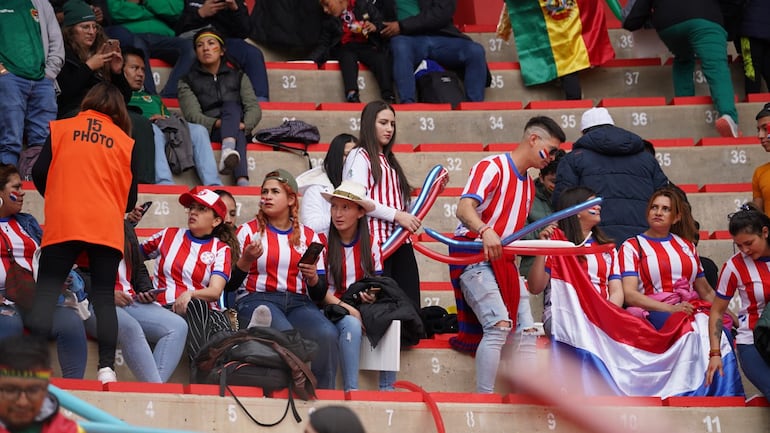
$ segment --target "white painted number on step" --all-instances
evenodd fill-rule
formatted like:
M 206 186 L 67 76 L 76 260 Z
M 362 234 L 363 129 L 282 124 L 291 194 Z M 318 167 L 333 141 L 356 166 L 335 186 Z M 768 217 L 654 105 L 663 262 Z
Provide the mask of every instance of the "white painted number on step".
M 504 129 L 504 125 L 502 116 L 490 116 L 489 120 L 490 122 L 490 126 L 492 130 L 496 130 L 497 129 L 502 130 Z
M 160 74 L 157 72 L 153 72 L 152 75 L 154 84 L 157 86 L 161 85 L 160 84 Z
M 359 90 L 363 90 L 366 89 L 366 82 L 364 77 L 359 75 L 357 83 Z
M 462 170 L 462 159 L 460 158 L 455 158 L 449 157 L 446 159 L 447 163 L 447 170 L 450 171 L 458 171 Z
M 230 404 L 227 408 L 228 418 L 231 423 L 232 423 L 236 422 L 237 418 L 237 409 L 235 405 Z
M 473 411 L 469 411 L 465 413 L 466 417 L 466 422 L 467 426 L 472 428 L 475 427 L 476 423 Z
M 694 74 L 694 82 L 698 84 L 702 84 L 706 82 L 705 76 L 701 70 L 695 70 L 693 76 Z
M 500 89 L 504 88 L 504 81 L 502 75 L 492 75 L 492 79 L 491 81 L 490 88 L 500 88 Z
M 730 153 L 730 163 L 735 165 L 739 164 L 743 165 L 747 163 L 747 155 L 745 150 L 731 150 Z
M 419 120 L 419 125 L 420 123 L 419 129 L 422 131 L 431 131 L 435 130 L 435 123 L 433 118 L 431 117 L 420 117 Z
M 625 72 L 625 76 L 624 83 L 628 86 L 630 86 L 637 85 L 640 73 L 637 71 L 628 71 L 630 72 Z
M 313 168 L 318 167 L 322 165 L 323 163 L 323 158 L 310 158 L 310 161 Z
M 638 417 L 634 414 L 621 414 L 621 420 L 625 431 L 638 431 Z
M 624 34 L 620 35 L 619 40 L 619 47 L 625 49 L 629 49 L 634 47 L 634 41 L 633 34 L 628 33 L 630 34 Z
M 719 116 L 718 112 L 714 110 L 707 110 L 705 113 L 705 120 L 707 124 L 713 124 Z
M 502 46 L 503 40 L 500 38 L 491 38 L 493 39 L 489 39 L 489 51 L 492 52 L 500 51 L 502 50 Z
M 434 374 L 438 374 L 441 370 L 440 360 L 436 357 L 432 357 L 431 360 L 431 370 Z
M 635 126 L 647 126 L 648 124 L 648 118 L 647 113 L 643 112 L 633 112 L 632 114 L 631 112 L 632 118 L 632 125 Z
M 164 200 L 165 201 L 160 201 L 156 202 L 155 210 L 154 211 L 154 215 L 162 216 L 166 216 L 170 214 L 170 208 L 168 202 Z
M 286 117 L 286 116 L 282 118 L 282 120 L 283 122 L 296 120 L 296 117 Z
M 236 202 L 236 217 L 240 216 L 241 215 L 242 203 L 238 202 L 237 204 Z
M 551 430 L 555 430 L 557 426 L 556 418 L 555 414 L 551 413 L 547 413 L 547 421 L 548 429 Z
M 701 421 L 705 424 L 707 433 L 721 433 L 721 427 L 720 423 L 719 416 L 707 416 Z
M 667 152 L 665 153 L 656 153 L 656 158 L 658 162 L 661 167 L 667 167 L 671 166 L 672 163 L 671 158 L 671 154 Z
M 116 349 L 115 356 L 115 363 L 117 366 L 121 366 L 124 365 L 124 358 L 121 349 Z
M 145 412 L 146 415 L 151 418 L 154 418 L 155 414 L 154 407 L 154 405 L 152 401 L 149 401 L 146 407 Z
M 349 120 L 350 130 L 352 131 L 356 131 L 360 130 L 360 118 L 352 117 Z
M 735 199 L 734 202 L 735 206 L 735 210 L 736 212 L 740 210 L 740 209 L 747 201 L 748 200 Z M 739 299 L 736 297 L 732 298 L 735 299 Z
M 281 78 L 282 84 L 282 88 L 287 89 L 296 89 L 297 87 L 297 83 L 296 76 L 292 75 L 283 75 Z
M 425 306 L 438 306 L 439 304 L 439 298 L 437 297 L 426 297 L 425 296 L 424 301 Z
M 573 113 L 569 115 L 561 115 L 561 127 L 564 128 L 575 128 L 577 125 L 576 117 Z
M 248 157 L 247 160 L 247 167 L 249 171 L 254 171 L 256 168 L 256 161 L 254 157 Z
M 393 416 L 395 411 L 392 409 L 386 409 L 385 411 L 387 415 L 387 424 L 388 426 L 392 426 L 392 422 Z
M 445 203 L 444 206 L 444 216 L 447 218 L 455 218 L 456 214 L 457 206 L 457 204 L 453 204 Z

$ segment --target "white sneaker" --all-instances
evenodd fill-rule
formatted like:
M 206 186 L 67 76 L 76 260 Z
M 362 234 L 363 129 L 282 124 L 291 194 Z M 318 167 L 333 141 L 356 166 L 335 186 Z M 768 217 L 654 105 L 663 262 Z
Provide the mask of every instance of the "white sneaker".
M 222 150 L 218 168 L 220 174 L 226 175 L 231 174 L 240 162 L 240 156 L 237 150 L 229 148 L 223 148 Z
M 716 120 L 715 125 L 718 133 L 723 137 L 732 137 L 736 138 L 739 137 L 739 133 L 737 125 L 730 115 L 725 114 L 720 117 Z
M 256 326 L 261 327 L 270 327 L 272 320 L 272 314 L 269 308 L 265 305 L 258 305 L 253 312 L 248 328 Z
M 97 375 L 97 379 L 103 384 L 117 382 L 116 372 L 110 367 L 105 367 L 100 369 L 99 368 Z

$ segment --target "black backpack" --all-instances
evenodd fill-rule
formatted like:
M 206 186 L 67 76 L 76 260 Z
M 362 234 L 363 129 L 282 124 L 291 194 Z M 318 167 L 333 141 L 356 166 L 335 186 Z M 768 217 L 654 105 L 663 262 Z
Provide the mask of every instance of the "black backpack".
M 767 365 L 770 366 L 770 306 L 766 305 L 761 315 L 754 328 L 753 334 L 754 338 L 754 344 L 757 351 L 764 360 Z
M 462 102 L 466 100 L 464 86 L 462 81 L 455 72 L 448 71 L 436 71 L 424 73 L 416 81 L 416 85 L 419 102 L 428 103 L 450 103 L 454 109 Z
M 317 350 L 317 343 L 302 338 L 297 330 L 280 331 L 267 327 L 253 327 L 249 329 L 235 331 L 225 330 L 214 335 L 200 351 L 194 360 L 194 379 L 199 383 L 220 384 L 220 396 L 224 396 L 226 389 L 252 421 L 263 427 L 275 426 L 285 418 L 290 407 L 296 422 L 301 421 L 293 400 L 293 394 L 304 400 L 315 399 L 316 379 L 307 364 Z M 289 389 L 286 411 L 278 421 L 268 424 L 257 421 L 240 402 L 229 385 L 251 386 L 260 387 L 268 394 L 285 388 Z
M 446 309 L 440 306 L 434 305 L 423 307 L 420 312 L 420 313 L 425 329 L 428 338 L 432 338 L 434 334 L 457 333 L 458 331 L 458 325 L 457 314 L 449 314 Z

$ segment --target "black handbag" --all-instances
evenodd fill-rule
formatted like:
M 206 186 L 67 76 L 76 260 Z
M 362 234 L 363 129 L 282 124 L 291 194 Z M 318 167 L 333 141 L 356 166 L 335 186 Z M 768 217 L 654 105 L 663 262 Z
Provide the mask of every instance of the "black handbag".
M 341 305 L 337 304 L 328 304 L 323 307 L 324 314 L 332 323 L 336 323 L 347 315 L 349 315 L 349 311 Z

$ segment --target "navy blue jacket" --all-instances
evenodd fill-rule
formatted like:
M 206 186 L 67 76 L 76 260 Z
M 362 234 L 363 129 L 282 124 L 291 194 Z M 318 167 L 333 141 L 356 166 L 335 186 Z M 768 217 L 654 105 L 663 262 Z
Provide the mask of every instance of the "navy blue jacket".
M 669 184 L 668 179 L 661 169 L 654 156 L 645 151 L 641 136 L 610 124 L 590 130 L 573 144 L 573 150 L 560 160 L 557 170 L 555 190 L 552 195 L 553 204 L 556 209 L 560 195 L 565 189 L 575 186 L 585 186 L 590 188 L 603 198 L 600 228 L 619 245 L 626 239 L 642 232 L 648 228 L 646 214 L 647 203 L 654 190 Z

